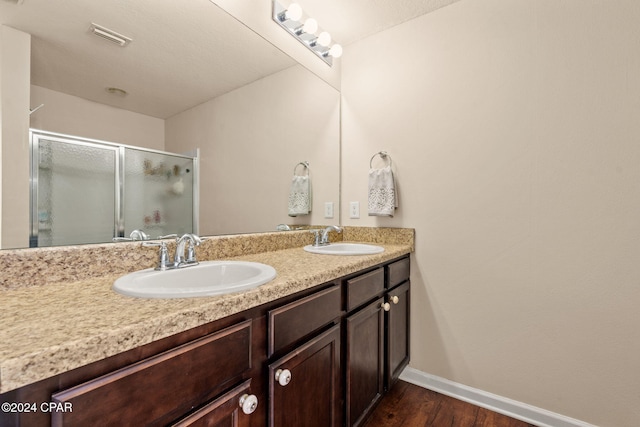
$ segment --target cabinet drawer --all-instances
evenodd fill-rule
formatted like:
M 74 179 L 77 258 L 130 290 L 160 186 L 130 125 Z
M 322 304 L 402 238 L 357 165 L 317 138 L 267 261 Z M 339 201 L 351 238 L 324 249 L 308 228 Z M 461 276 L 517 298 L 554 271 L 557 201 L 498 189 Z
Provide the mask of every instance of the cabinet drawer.
M 72 412 L 52 412 L 52 426 L 126 425 L 163 425 L 224 391 L 232 380 L 235 384 L 251 367 L 251 319 L 219 331 L 74 387 L 54 394 L 52 398 L 54 402 L 70 402 L 73 408 Z
M 349 311 L 373 298 L 384 290 L 384 270 L 382 267 L 375 270 L 352 279 L 347 280 L 347 310 Z
M 330 323 L 342 314 L 341 305 L 341 289 L 339 285 L 334 286 L 273 310 L 269 311 L 268 318 L 269 335 L 268 340 L 268 357 L 315 331 Z
M 392 288 L 396 286 L 409 279 L 410 275 L 410 258 L 405 258 L 395 262 L 388 265 L 389 279 L 388 288 Z

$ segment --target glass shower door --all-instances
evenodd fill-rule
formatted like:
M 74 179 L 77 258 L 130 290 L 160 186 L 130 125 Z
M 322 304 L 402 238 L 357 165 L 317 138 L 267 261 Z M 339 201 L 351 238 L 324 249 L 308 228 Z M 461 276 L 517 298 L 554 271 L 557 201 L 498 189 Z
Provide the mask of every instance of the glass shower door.
M 126 147 L 124 157 L 124 235 L 128 236 L 134 229 L 142 230 L 153 239 L 171 233 L 180 234 L 197 232 L 194 226 L 194 159 L 190 157 L 142 150 Z
M 115 236 L 117 224 L 115 220 L 117 211 L 116 190 L 118 186 L 117 147 L 103 147 L 63 138 L 34 134 L 32 141 L 33 155 L 32 168 L 38 168 L 32 187 L 35 197 L 32 203 L 32 226 L 30 246 L 36 247 L 107 242 Z

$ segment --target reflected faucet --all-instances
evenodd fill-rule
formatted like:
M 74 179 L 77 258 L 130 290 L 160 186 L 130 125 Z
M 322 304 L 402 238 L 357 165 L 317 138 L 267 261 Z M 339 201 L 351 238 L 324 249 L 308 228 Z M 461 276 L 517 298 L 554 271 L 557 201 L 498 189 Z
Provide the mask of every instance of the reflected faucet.
M 186 233 L 177 240 L 176 251 L 174 257 L 174 268 L 178 268 L 198 264 L 198 261 L 196 260 L 195 247 L 200 245 L 202 243 L 203 239 L 196 235 L 191 233 Z M 187 246 L 188 243 L 187 255 L 185 259 L 185 249 Z
M 151 238 L 143 231 L 138 229 L 134 229 L 131 233 L 129 237 L 133 240 L 141 240 L 143 241 L 148 240 Z
M 138 229 L 134 229 L 130 234 L 128 238 L 126 237 L 115 237 L 112 239 L 114 242 L 123 241 L 143 241 L 150 240 L 150 236 L 143 231 Z

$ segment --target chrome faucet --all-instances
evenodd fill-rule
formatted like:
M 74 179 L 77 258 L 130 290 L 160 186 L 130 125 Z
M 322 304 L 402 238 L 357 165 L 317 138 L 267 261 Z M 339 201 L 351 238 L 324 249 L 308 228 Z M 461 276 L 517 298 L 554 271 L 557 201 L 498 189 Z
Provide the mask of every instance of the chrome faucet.
M 342 233 L 342 229 L 340 227 L 333 225 L 327 227 L 323 230 L 321 239 L 320 243 L 321 245 L 325 245 L 329 244 L 329 233 L 330 231 L 334 231 L 338 233 Z
M 334 231 L 341 233 L 342 229 L 337 226 L 333 225 L 327 227 L 323 230 L 319 229 L 311 230 L 309 231 L 315 235 L 313 246 L 317 247 L 320 246 L 324 246 L 329 245 L 329 232 Z
M 196 260 L 195 247 L 200 245 L 202 243 L 203 239 L 196 235 L 191 233 L 186 233 L 177 239 L 176 250 L 174 258 L 174 268 L 178 268 L 190 265 L 195 265 L 199 262 Z M 187 255 L 185 259 L 185 248 L 187 248 Z

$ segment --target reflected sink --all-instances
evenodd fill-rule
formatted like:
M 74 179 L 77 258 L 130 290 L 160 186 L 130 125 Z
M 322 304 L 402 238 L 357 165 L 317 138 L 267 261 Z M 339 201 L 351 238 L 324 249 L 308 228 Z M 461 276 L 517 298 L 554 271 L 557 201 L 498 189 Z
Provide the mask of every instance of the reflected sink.
M 383 247 L 374 245 L 359 243 L 331 243 L 327 245 L 318 247 L 312 245 L 308 245 L 303 248 L 305 251 L 317 254 L 336 255 L 368 255 L 380 253 L 384 251 Z
M 134 272 L 118 278 L 113 285 L 113 289 L 120 294 L 136 297 L 147 298 L 184 298 L 219 295 L 252 289 L 268 282 L 276 277 L 276 270 L 271 266 L 255 262 L 235 261 L 205 261 L 193 266 L 177 269 L 162 271 L 147 269 Z

